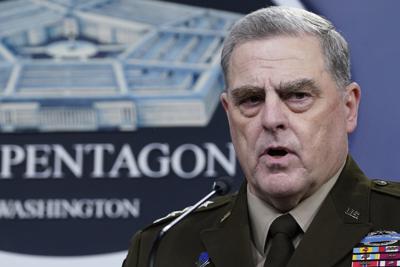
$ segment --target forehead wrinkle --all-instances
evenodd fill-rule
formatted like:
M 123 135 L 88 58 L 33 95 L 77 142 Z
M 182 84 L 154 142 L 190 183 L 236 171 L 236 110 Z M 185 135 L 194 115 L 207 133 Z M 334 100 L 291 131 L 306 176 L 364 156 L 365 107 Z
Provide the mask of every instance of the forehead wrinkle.
M 262 56 L 256 55 L 252 56 L 248 59 L 244 61 L 238 61 L 237 57 L 232 56 L 231 61 L 231 63 L 228 69 L 227 76 L 227 80 L 229 84 L 229 77 L 234 74 L 233 73 L 233 66 L 236 65 L 236 69 L 237 73 L 246 72 L 248 66 L 254 65 L 254 61 L 266 62 L 267 65 L 270 61 L 272 63 L 286 61 L 300 61 L 303 59 L 297 56 L 279 57 L 275 57 L 275 59 L 273 54 L 270 55 L 266 55 Z M 266 65 L 262 65 L 258 67 L 261 69 L 276 69 L 276 66 Z M 237 48 L 234 49 L 233 56 L 235 52 L 236 52 Z
M 258 56 L 254 58 L 254 59 L 262 61 L 272 62 L 283 61 L 298 60 L 302 60 L 299 58 L 294 56 L 290 57 L 273 58 L 258 57 Z

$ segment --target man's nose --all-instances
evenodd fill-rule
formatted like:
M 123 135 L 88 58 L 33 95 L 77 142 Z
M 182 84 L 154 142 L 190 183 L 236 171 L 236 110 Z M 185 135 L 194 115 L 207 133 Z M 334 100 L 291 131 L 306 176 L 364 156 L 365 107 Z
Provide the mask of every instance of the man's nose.
M 286 129 L 288 127 L 287 108 L 284 102 L 280 99 L 278 95 L 271 95 L 266 97 L 262 113 L 262 124 L 265 129 L 269 131 L 275 132 L 277 131 Z

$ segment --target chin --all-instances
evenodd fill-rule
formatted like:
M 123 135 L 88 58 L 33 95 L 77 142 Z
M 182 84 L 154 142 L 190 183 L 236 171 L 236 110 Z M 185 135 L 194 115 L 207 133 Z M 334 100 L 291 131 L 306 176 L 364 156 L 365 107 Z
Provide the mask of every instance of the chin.
M 263 193 L 265 197 L 264 200 L 265 200 L 274 207 L 282 212 L 290 211 L 292 209 L 297 206 L 304 197 L 304 191 L 298 190 L 293 189 L 295 188 L 291 188 L 289 189 L 285 189 L 269 191 Z
M 305 191 L 308 186 L 303 178 L 298 176 L 288 175 L 284 173 L 283 174 L 269 175 L 268 178 L 263 179 L 259 179 L 259 188 L 266 192 L 270 192 L 270 194 L 275 195 L 289 196 L 290 195 L 297 194 L 300 192 Z
M 264 191 L 264 194 L 268 195 L 271 198 L 277 199 L 278 200 L 280 199 L 285 200 L 283 199 L 297 198 L 297 196 L 302 195 L 302 191 L 296 190 L 292 188 L 276 188 L 273 190 Z
M 289 210 L 295 206 L 304 198 L 307 187 L 301 184 L 291 183 L 285 183 L 279 182 L 281 183 L 267 183 L 259 186 L 257 191 L 256 189 L 256 194 L 262 199 L 268 202 L 276 208 L 280 210 L 284 209 Z

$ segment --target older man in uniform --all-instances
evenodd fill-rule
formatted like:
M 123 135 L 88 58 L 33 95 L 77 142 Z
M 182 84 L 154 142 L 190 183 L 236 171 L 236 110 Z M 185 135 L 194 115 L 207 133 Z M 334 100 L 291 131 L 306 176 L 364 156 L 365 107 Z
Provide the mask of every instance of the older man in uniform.
M 369 181 L 348 154 L 348 135 L 356 128 L 358 109 L 361 91 L 359 85 L 350 80 L 349 56 L 347 43 L 330 22 L 310 12 L 293 8 L 271 7 L 253 12 L 236 23 L 224 42 L 221 61 L 227 88 L 220 98 L 228 118 L 232 140 L 246 180 L 237 194 L 217 199 L 212 204 L 198 210 L 169 232 L 160 244 L 156 260 L 156 266 L 274 267 L 347 266 L 400 266 L 399 239 L 400 217 L 396 211 L 399 204 L 399 185 L 382 181 Z M 172 217 L 160 221 L 137 233 L 124 263 L 125 267 L 147 267 L 151 245 L 158 232 Z

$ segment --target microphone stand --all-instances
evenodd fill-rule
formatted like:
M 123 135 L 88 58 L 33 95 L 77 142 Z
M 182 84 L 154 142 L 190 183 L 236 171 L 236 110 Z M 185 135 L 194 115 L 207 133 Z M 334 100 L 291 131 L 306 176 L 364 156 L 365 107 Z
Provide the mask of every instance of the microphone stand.
M 149 267 L 155 267 L 155 257 L 161 240 L 169 230 L 191 213 L 195 210 L 201 205 L 209 199 L 215 195 L 223 195 L 229 192 L 232 182 L 230 178 L 224 177 L 214 182 L 213 186 L 213 190 L 194 205 L 192 206 L 178 217 L 168 224 L 161 229 L 158 234 L 154 241 L 150 252 L 149 259 Z

